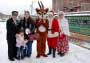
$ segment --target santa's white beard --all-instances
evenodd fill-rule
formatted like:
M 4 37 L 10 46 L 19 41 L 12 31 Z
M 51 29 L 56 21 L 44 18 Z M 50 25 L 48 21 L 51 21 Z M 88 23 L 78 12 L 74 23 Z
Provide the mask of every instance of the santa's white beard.
M 49 22 L 52 22 L 53 18 L 48 18 Z

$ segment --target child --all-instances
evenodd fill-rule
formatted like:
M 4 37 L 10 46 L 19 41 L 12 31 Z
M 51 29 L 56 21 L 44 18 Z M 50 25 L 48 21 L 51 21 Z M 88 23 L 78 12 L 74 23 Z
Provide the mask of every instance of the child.
M 24 32 L 20 30 L 20 31 L 17 32 L 16 37 L 16 41 L 17 53 L 17 59 L 24 59 L 24 54 L 25 56 L 27 48 L 26 44 L 28 41 L 24 39 Z

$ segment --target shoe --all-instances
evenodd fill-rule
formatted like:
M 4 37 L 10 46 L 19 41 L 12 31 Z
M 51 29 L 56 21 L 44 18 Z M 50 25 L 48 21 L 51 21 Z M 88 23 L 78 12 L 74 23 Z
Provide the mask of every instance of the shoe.
M 62 58 L 65 54 L 66 53 L 60 53 L 60 55 Z
M 53 48 L 49 47 L 49 53 L 48 51 L 47 55 L 51 55 L 51 51 L 52 49 Z
M 45 54 L 41 55 L 44 57 L 49 57 Z
M 57 57 L 55 56 L 56 50 L 57 49 L 53 49 L 53 58 Z
M 36 58 L 40 58 L 40 55 L 37 55 Z
M 56 53 L 59 55 L 60 55 L 60 52 Z
M 20 57 L 15 57 L 15 59 L 20 60 Z
M 26 57 L 22 56 L 21 55 L 21 59 L 24 59 Z
M 29 57 L 27 58 L 31 57 L 31 54 L 26 54 L 26 57 Z
M 31 56 L 32 55 L 28 56 L 28 54 L 26 57 L 30 58 Z
M 12 58 L 9 58 L 10 61 L 16 61 Z
M 51 53 L 47 53 L 47 55 L 51 55 Z

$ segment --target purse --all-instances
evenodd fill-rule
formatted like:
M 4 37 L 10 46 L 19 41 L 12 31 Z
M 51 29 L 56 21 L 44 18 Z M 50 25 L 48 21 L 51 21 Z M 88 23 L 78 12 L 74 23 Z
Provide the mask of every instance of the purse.
M 37 40 L 39 38 L 39 34 L 35 33 L 36 34 L 29 34 L 28 36 L 30 41 Z
M 60 36 L 59 34 L 59 39 L 64 39 L 65 38 L 65 34 L 61 34 Z

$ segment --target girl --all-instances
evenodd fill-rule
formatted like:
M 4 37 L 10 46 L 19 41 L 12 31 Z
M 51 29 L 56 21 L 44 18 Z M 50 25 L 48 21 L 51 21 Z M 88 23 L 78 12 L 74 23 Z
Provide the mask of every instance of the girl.
M 24 32 L 20 30 L 20 31 L 17 32 L 16 37 L 16 41 L 17 53 L 17 59 L 24 59 L 24 56 L 26 53 L 25 54 L 26 50 L 24 49 L 27 49 L 26 42 L 27 44 L 27 40 L 24 40 Z

